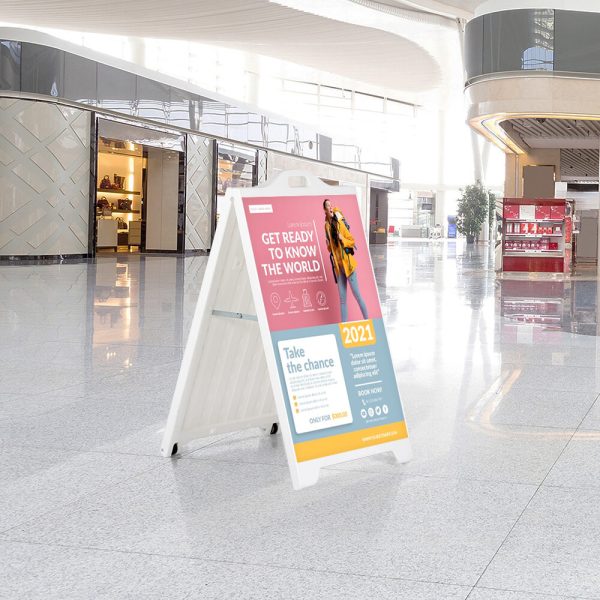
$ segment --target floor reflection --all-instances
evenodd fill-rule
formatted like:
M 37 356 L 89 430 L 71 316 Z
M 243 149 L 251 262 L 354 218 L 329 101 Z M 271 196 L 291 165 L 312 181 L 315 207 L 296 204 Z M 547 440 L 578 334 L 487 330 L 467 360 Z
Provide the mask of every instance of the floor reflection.
M 599 332 L 598 327 L 598 280 L 579 280 L 575 278 L 564 280 L 542 279 L 511 279 L 507 273 L 504 279 L 499 280 L 499 315 L 517 323 L 511 327 L 507 325 L 504 330 L 510 338 L 525 340 L 528 336 L 533 340 L 545 337 L 552 331 L 563 331 L 583 335 L 597 336 Z
M 185 258 L 167 256 L 163 257 L 130 255 L 100 256 L 95 263 L 89 266 L 90 292 L 93 309 L 88 324 L 91 330 L 89 334 L 90 341 L 89 345 L 91 365 L 127 369 L 133 367 L 148 348 L 156 345 L 181 349 L 187 334 L 188 314 L 193 312 L 198 289 L 193 287 L 192 299 L 185 296 L 189 286 L 199 286 L 196 276 L 197 266 L 205 266 L 207 258 L 203 256 Z
M 282 439 L 254 429 L 189 442 L 175 461 L 159 457 L 160 441 L 207 262 L 206 257 L 107 256 L 90 263 L 54 265 L 0 265 L 0 505 L 0 525 L 7 564 L 20 567 L 10 597 L 47 597 L 50 588 L 85 597 L 171 597 L 174 573 L 187 585 L 181 596 L 196 597 L 199 580 L 238 581 L 244 593 L 264 598 L 297 571 L 299 553 L 307 558 L 301 566 L 330 574 L 359 575 L 369 586 L 358 592 L 356 577 L 344 598 L 367 598 L 386 581 L 401 582 L 390 598 L 484 598 L 470 588 L 486 574 L 487 587 L 578 598 L 600 597 L 597 544 L 600 521 L 597 476 L 600 448 L 600 345 L 597 341 L 598 285 L 595 270 L 566 279 L 495 276 L 492 251 L 485 245 L 466 246 L 464 242 L 394 240 L 388 245 L 371 248 L 392 357 L 407 419 L 415 459 L 399 466 L 383 455 L 324 469 L 319 486 L 296 493 L 291 488 Z M 419 590 L 406 585 L 440 581 L 465 587 Z M 119 585 L 112 577 L 127 556 L 143 562 L 140 578 L 140 563 L 129 564 Z M 306 540 L 328 541 L 316 558 Z M 184 557 L 193 557 L 203 572 L 185 570 Z M 106 592 L 98 567 L 105 569 L 113 586 Z M 276 587 L 256 588 L 268 576 L 266 563 Z M 223 369 L 236 368 L 228 356 L 219 356 Z M 296 596 L 307 595 L 304 576 Z M 256 571 L 240 575 L 244 561 Z M 332 510 L 340 510 L 341 520 L 331 521 Z M 88 574 L 89 590 L 78 587 Z

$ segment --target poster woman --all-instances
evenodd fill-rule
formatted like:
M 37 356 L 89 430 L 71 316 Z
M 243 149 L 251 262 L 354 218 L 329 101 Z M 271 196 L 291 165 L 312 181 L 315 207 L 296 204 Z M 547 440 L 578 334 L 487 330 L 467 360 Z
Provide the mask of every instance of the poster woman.
M 347 286 L 349 282 L 354 297 L 360 309 L 364 319 L 368 318 L 367 308 L 360 292 L 357 273 L 357 262 L 354 256 L 355 241 L 349 229 L 339 208 L 333 207 L 330 201 L 326 199 L 323 203 L 323 208 L 325 212 L 325 229 L 327 244 L 339 292 L 341 312 L 341 322 L 347 321 L 348 312 L 347 303 Z

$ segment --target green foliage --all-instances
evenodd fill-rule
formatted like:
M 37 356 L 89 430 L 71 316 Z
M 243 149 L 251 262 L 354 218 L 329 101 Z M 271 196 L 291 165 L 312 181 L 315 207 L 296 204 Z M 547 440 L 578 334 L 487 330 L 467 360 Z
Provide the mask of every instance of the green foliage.
M 457 228 L 460 233 L 469 237 L 476 237 L 480 232 L 482 226 L 485 221 L 490 209 L 490 200 L 487 192 L 479 181 L 475 184 L 466 186 L 462 192 L 462 196 L 458 199 L 457 216 Z
M 488 190 L 489 206 L 489 230 L 490 240 L 493 236 L 492 233 L 494 226 L 494 220 L 496 212 L 496 195 L 492 192 Z

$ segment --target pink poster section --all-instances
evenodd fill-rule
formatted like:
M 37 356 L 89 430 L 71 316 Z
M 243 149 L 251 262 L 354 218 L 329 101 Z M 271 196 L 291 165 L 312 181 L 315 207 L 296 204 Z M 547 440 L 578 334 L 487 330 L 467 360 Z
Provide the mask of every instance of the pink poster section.
M 354 240 L 353 257 L 343 256 L 348 263 L 353 265 L 352 278 L 344 287 L 347 304 L 347 321 L 363 320 L 363 316 L 353 292 L 353 287 L 357 288 L 367 310 L 369 319 L 381 319 L 381 312 L 373 273 L 357 200 L 355 195 L 328 196 L 316 196 L 244 198 L 243 202 L 270 330 L 275 331 L 334 324 L 342 321 L 339 291 L 327 241 L 324 201 L 329 198 L 337 219 L 343 218 L 344 226 Z

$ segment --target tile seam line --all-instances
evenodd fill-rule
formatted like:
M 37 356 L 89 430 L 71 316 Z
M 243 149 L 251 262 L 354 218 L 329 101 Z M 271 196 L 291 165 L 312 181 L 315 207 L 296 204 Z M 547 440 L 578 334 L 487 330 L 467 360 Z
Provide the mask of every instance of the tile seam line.
M 526 594 L 540 597 L 540 600 L 542 600 L 547 597 L 554 598 L 561 600 L 565 599 L 570 600 L 599 600 L 599 596 L 583 596 L 559 595 L 544 593 L 535 592 L 513 589 L 507 589 L 492 587 L 482 586 L 474 589 L 493 591 L 505 592 L 522 594 Z
M 115 487 L 136 479 L 155 470 L 165 469 L 175 459 L 153 455 L 144 455 L 120 453 L 115 452 L 71 451 L 79 454 L 93 454 L 127 456 L 156 458 L 158 463 L 160 459 L 164 460 L 163 464 L 158 464 L 138 472 L 130 476 L 114 481 L 107 485 L 98 487 L 72 501 L 60 504 L 48 510 L 40 513 L 30 519 L 23 521 L 4 530 L 0 530 L 0 536 L 3 536 L 20 527 L 25 526 L 54 512 L 65 509 L 83 501 L 87 498 L 96 494 L 101 490 L 108 490 Z M 203 448 L 206 448 L 222 440 L 223 439 L 212 442 Z M 34 447 L 33 448 L 40 449 L 40 447 Z M 234 432 L 228 435 L 232 435 L 236 432 Z M 33 447 L 24 447 L 28 449 Z M 55 447 L 54 450 L 60 450 Z
M 600 394 L 597 394 L 596 398 L 586 413 L 581 420 L 579 425 L 572 435 L 566 443 L 556 459 L 549 469 L 544 478 L 532 495 L 504 538 L 476 581 L 471 591 L 464 600 L 469 600 L 469 598 L 478 585 L 481 580 L 500 551 L 530 505 L 533 500 L 538 494 L 547 478 L 554 467 L 563 455 L 579 429 L 600 398 Z
M 494 423 L 494 425 L 502 427 L 520 428 L 529 429 L 545 429 L 562 431 L 566 432 L 575 431 L 577 430 L 578 425 L 566 426 L 539 425 L 531 425 L 515 423 Z M 592 405 L 596 403 L 596 398 L 593 399 Z
M 4 536 L 9 534 L 14 530 L 26 526 L 55 512 L 60 511 L 64 511 L 82 501 L 97 494 L 101 490 L 107 490 L 122 485 L 127 482 L 135 479 L 154 470 L 165 468 L 161 465 L 157 465 L 139 472 L 129 477 L 117 480 L 106 486 L 100 486 L 83 495 L 72 501 L 64 503 L 60 503 L 56 506 L 48 510 L 38 514 L 6 529 L 0 531 L 0 536 Z
M 326 466 L 323 470 L 341 473 L 359 473 L 386 476 L 397 476 L 408 479 L 412 478 L 431 479 L 442 481 L 469 482 L 487 484 L 512 485 L 519 486 L 537 487 L 539 483 L 533 482 L 523 482 L 502 480 L 456 477 L 449 477 L 440 475 L 436 475 L 413 473 L 396 473 L 388 471 L 381 471 L 366 469 L 346 469 L 334 466 Z M 287 468 L 287 464 L 281 463 L 256 462 L 219 459 L 211 457 L 193 457 L 190 454 L 182 456 L 180 460 L 227 464 L 246 465 L 256 465 L 274 467 Z M 194 451 L 200 451 L 210 446 L 205 446 Z M 213 444 L 220 443 L 217 439 Z
M 156 465 L 138 472 L 131 476 L 116 480 L 105 486 L 100 486 L 81 496 L 72 501 L 64 503 L 60 503 L 56 506 L 46 511 L 44 511 L 4 530 L 0 531 L 0 536 L 4 536 L 9 534 L 14 530 L 26 526 L 55 512 L 62 511 L 79 503 L 95 495 L 100 491 L 108 490 L 134 480 L 152 471 L 163 469 L 167 465 Z M 10 541 L 5 539 L 3 541 Z
M 172 559 L 183 559 L 201 563 L 208 563 L 225 564 L 269 568 L 290 571 L 297 571 L 311 573 L 332 574 L 346 576 L 359 577 L 367 580 L 372 579 L 395 581 L 406 581 L 425 584 L 440 585 L 449 587 L 467 589 L 471 588 L 471 584 L 463 584 L 423 579 L 416 579 L 401 577 L 392 577 L 381 575 L 370 575 L 343 571 L 295 567 L 273 563 L 259 563 L 208 558 L 181 554 L 173 554 L 155 553 L 90 546 L 79 546 L 67 544 L 51 543 L 36 541 L 4 539 L 0 536 L 0 541 L 9 544 L 34 545 L 49 548 L 61 548 L 106 553 L 115 553 L 125 555 L 142 556 Z
M 225 440 L 239 432 L 237 431 L 223 434 L 223 437 L 185 452 L 179 453 L 179 458 L 175 457 L 165 457 L 161 455 L 144 453 L 128 452 L 113 450 L 86 449 L 63 446 L 49 446 L 48 444 L 40 445 L 36 443 L 26 444 L 20 443 L 10 444 L 10 449 L 14 448 L 42 450 L 49 450 L 73 454 L 87 454 L 110 455 L 142 457 L 153 457 L 166 461 L 170 459 L 175 460 L 187 459 L 187 457 L 197 451 L 202 450 Z M 0 454 L 4 451 L 0 442 Z M 193 459 L 197 461 L 202 459 Z M 273 463 L 264 463 L 268 465 Z

